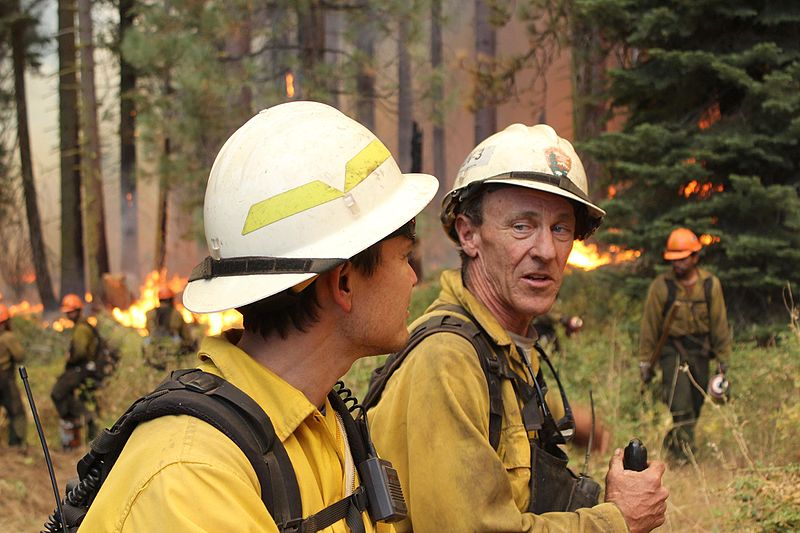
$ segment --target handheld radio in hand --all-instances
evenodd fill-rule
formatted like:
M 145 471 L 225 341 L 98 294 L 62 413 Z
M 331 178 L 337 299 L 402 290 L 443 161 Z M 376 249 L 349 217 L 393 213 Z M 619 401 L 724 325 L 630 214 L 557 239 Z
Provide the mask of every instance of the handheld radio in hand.
M 647 449 L 638 438 L 633 438 L 624 449 L 623 462 L 624 469 L 641 472 L 647 468 Z

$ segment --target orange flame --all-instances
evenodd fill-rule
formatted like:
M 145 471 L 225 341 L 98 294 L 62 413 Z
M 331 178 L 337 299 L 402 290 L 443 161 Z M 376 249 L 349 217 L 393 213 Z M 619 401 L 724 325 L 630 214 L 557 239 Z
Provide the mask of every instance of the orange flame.
M 285 75 L 285 79 L 286 93 L 287 97 L 291 99 L 295 96 L 294 80 L 294 76 L 292 72 L 287 71 Z
M 721 119 L 721 113 L 720 108 L 718 103 L 714 103 L 714 104 L 704 111 L 700 118 L 698 122 L 698 127 L 702 130 L 708 129 L 710 127 Z
M 158 291 L 160 286 L 166 285 L 176 294 L 182 291 L 186 284 L 188 278 L 175 275 L 168 279 L 165 273 L 154 271 L 147 275 L 144 282 L 140 288 L 140 297 L 125 310 L 114 308 L 111 313 L 115 320 L 122 325 L 136 329 L 139 334 L 143 336 L 148 335 L 146 313 L 159 306 Z M 175 307 L 181 314 L 185 322 L 205 325 L 206 335 L 215 335 L 220 333 L 225 329 L 241 325 L 241 316 L 236 310 L 230 310 L 218 313 L 195 315 L 176 301 Z
M 572 266 L 585 270 L 592 270 L 600 266 L 608 264 L 616 264 L 626 262 L 633 261 L 641 255 L 640 250 L 624 250 L 616 246 L 610 246 L 607 252 L 601 252 L 595 244 L 586 244 L 581 241 L 575 241 L 572 251 L 568 259 L 567 263 Z
M 607 198 L 609 199 L 613 199 L 617 194 L 617 190 L 616 186 L 612 184 L 608 186 L 607 193 Z
M 693 180 L 688 183 L 680 187 L 678 191 L 679 195 L 688 198 L 693 195 L 695 195 L 702 199 L 706 199 L 716 192 L 724 192 L 724 184 L 714 184 L 710 182 L 700 183 L 696 180 Z

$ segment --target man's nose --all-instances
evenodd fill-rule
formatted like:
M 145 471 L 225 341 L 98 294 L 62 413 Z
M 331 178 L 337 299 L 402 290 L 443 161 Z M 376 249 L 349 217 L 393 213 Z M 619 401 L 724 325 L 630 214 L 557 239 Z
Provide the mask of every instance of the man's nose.
M 556 249 L 554 237 L 551 232 L 543 228 L 542 230 L 535 232 L 529 254 L 534 258 L 545 262 L 553 260 L 556 256 Z

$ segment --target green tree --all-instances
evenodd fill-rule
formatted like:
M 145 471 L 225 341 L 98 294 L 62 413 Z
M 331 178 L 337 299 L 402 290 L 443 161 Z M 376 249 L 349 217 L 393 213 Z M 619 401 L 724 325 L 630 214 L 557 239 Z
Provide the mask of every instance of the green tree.
M 622 132 L 603 134 L 587 147 L 607 167 L 609 183 L 616 193 L 605 205 L 610 216 L 601 237 L 606 241 L 642 249 L 639 288 L 653 274 L 670 229 L 685 225 L 714 243 L 706 248 L 704 261 L 721 277 L 734 318 L 762 318 L 768 311 L 784 312 L 780 292 L 786 281 L 800 282 L 800 149 L 800 13 L 793 2 L 698 0 L 694 2 L 664 1 L 598 0 L 595 13 L 602 14 L 603 34 L 624 52 L 622 67 L 612 72 L 612 92 L 615 108 L 627 117 Z

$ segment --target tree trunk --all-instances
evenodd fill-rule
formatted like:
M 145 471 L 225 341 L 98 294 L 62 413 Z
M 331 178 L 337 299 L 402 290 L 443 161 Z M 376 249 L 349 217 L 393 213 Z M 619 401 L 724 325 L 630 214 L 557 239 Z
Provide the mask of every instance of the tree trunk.
M 252 10 L 249 5 L 241 8 L 235 3 L 231 3 L 227 6 L 229 21 L 228 29 L 225 41 L 225 48 L 226 56 L 231 60 L 225 65 L 232 80 L 242 80 L 239 92 L 232 92 L 229 97 L 229 108 L 231 115 L 232 123 L 239 125 L 252 117 L 252 91 L 250 85 L 246 82 L 246 74 L 244 66 L 245 59 L 251 51 L 251 26 Z
M 496 33 L 490 21 L 490 9 L 486 0 L 475 0 L 475 45 L 476 67 L 480 73 L 491 72 L 496 54 Z M 493 103 L 485 101 L 478 89 L 476 96 L 476 106 L 474 132 L 476 145 L 492 134 L 496 132 L 497 126 L 496 108 Z
M 374 65 L 375 43 L 375 30 L 373 25 L 369 23 L 370 10 L 366 7 L 364 17 L 359 17 L 356 38 L 356 47 L 360 57 L 356 82 L 356 119 L 373 132 L 375 128 L 375 87 L 376 73 Z
M 578 142 L 594 138 L 606 129 L 607 117 L 607 104 L 604 94 L 607 81 L 607 70 L 608 46 L 603 42 L 598 26 L 574 10 L 574 2 L 570 2 L 570 21 L 572 69 L 574 140 Z M 582 163 L 590 180 L 600 174 L 600 165 L 585 152 L 579 151 Z
M 169 187 L 166 172 L 162 171 L 159 183 L 159 193 L 157 209 L 157 220 L 155 249 L 154 260 L 154 269 L 159 272 L 166 272 L 167 217 Z M 165 137 L 163 141 L 163 149 L 162 160 L 169 161 L 172 151 L 171 138 L 170 140 L 168 129 L 164 127 Z M 169 72 L 164 73 L 164 93 L 167 99 L 171 99 L 174 93 L 174 90 L 171 84 L 171 77 Z
M 119 29 L 120 99 L 120 198 L 121 220 L 121 267 L 131 279 L 133 286 L 137 286 L 139 279 L 138 230 L 137 215 L 138 211 L 136 161 L 136 141 L 135 137 L 136 121 L 136 108 L 135 95 L 137 76 L 135 68 L 124 59 L 121 50 L 121 43 L 126 33 L 133 25 L 135 17 L 133 10 L 135 0 L 119 0 Z
M 101 160 L 94 77 L 93 38 L 91 12 L 91 0 L 78 0 L 79 31 L 81 50 L 81 87 L 84 133 L 84 215 L 86 239 L 89 288 L 96 300 L 102 301 L 102 276 L 109 271 L 109 265 L 106 236 Z
M 15 99 L 18 130 L 18 139 L 24 195 L 28 225 L 38 292 L 45 310 L 53 310 L 57 306 L 47 265 L 33 173 L 26 100 L 24 74 L 26 61 L 25 36 L 27 25 L 32 22 L 28 17 L 23 18 L 18 1 L 14 5 L 17 17 L 11 24 L 11 41 Z
M 442 32 L 442 0 L 431 0 L 431 9 L 430 57 L 433 74 L 431 93 L 433 133 L 432 145 L 433 153 L 434 175 L 439 179 L 440 187 L 432 204 L 438 207 L 449 188 L 448 178 L 446 166 L 445 121 L 444 86 L 444 72 L 442 68 L 443 45 Z
M 398 106 L 397 110 L 398 116 L 398 163 L 402 172 L 409 172 L 411 168 L 411 160 L 413 129 L 413 99 L 411 75 L 411 60 L 407 44 L 408 38 L 408 20 L 401 14 L 399 21 L 397 48 L 398 54 Z
M 61 294 L 73 293 L 82 295 L 86 292 L 84 262 L 83 227 L 81 211 L 81 178 L 79 136 L 79 113 L 75 31 L 75 0 L 59 0 L 58 7 L 59 106 L 61 205 Z
M 326 35 L 324 8 L 320 0 L 305 0 L 296 3 L 296 7 L 298 19 L 298 27 L 297 31 L 301 70 L 298 77 L 299 83 L 296 89 L 296 98 L 322 101 L 328 103 L 330 96 L 325 81 L 318 71 L 318 66 L 324 61 L 325 33 Z

